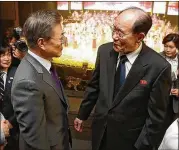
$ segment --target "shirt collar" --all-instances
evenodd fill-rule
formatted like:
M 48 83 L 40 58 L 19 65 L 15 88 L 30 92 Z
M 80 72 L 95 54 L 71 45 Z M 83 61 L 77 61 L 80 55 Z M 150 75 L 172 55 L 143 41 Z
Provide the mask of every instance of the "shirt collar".
M 7 72 L 3 71 L 0 71 L 0 74 L 1 76 L 7 75 Z M 2 75 L 1 74 L 2 72 Z
M 39 62 L 41 63 L 39 64 L 42 64 L 49 72 L 51 67 L 51 62 L 50 61 L 43 58 L 39 56 L 32 52 L 33 51 L 28 50 L 28 53 L 32 56 Z
M 165 57 L 169 60 L 178 61 L 178 59 L 177 54 L 175 58 L 173 58 Z
M 142 42 L 141 42 L 138 48 L 134 51 L 128 54 L 126 54 L 126 58 L 127 57 L 129 62 L 131 63 L 129 64 L 133 64 L 135 60 L 139 54 L 142 49 Z

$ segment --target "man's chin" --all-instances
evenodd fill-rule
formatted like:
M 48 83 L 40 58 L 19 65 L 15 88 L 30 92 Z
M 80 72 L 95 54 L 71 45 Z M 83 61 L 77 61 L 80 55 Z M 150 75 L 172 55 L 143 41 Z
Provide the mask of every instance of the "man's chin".
M 54 57 L 60 57 L 62 54 L 62 52 L 60 52 Z
M 124 49 L 119 47 L 113 46 L 113 49 L 117 52 L 121 53 L 124 52 Z

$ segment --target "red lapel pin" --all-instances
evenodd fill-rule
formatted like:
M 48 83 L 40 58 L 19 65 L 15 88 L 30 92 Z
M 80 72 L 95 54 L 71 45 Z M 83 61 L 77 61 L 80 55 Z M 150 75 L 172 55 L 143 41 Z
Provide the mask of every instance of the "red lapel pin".
M 146 85 L 147 83 L 147 81 L 145 80 L 140 80 L 140 84 L 142 85 Z

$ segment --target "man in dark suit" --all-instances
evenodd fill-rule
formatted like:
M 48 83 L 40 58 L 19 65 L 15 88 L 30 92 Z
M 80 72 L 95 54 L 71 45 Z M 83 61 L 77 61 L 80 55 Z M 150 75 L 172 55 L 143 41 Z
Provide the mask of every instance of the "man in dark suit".
M 92 150 L 152 150 L 158 147 L 168 126 L 171 123 L 168 118 L 168 114 L 170 110 L 168 106 L 168 101 L 171 85 L 171 66 L 166 60 L 142 42 L 152 25 L 152 19 L 146 12 L 136 7 L 132 7 L 120 12 L 118 16 L 115 19 L 112 37 L 114 42 L 105 44 L 99 47 L 95 68 L 91 81 L 88 84 L 84 97 L 84 99 L 81 104 L 77 118 L 74 121 L 74 126 L 77 131 L 82 131 L 82 122 L 88 118 L 94 106 L 96 105 L 94 115 L 94 119 L 92 125 Z
M 1 112 L 4 116 L 9 127 L 10 131 L 10 135 L 7 139 L 7 145 L 5 146 L 5 150 L 18 150 L 18 137 L 19 133 L 18 126 L 16 119 L 11 101 L 11 88 L 14 75 L 16 71 L 16 67 L 10 67 L 11 65 L 12 58 L 12 54 L 11 50 L 9 46 L 3 46 L 1 47 L 0 48 L 0 88 L 1 88 L 0 91 L 1 98 L 0 99 L 0 110 Z
M 26 21 L 23 28 L 24 34 L 30 49 L 19 65 L 15 75 L 12 87 L 12 101 L 17 120 L 19 124 L 20 132 L 19 141 L 20 139 L 20 145 L 19 143 L 20 150 L 69 150 L 70 146 L 69 142 L 71 139 L 69 132 L 69 128 L 67 115 L 68 107 L 68 102 L 65 96 L 63 88 L 51 63 L 52 57 L 60 57 L 62 53 L 63 33 L 63 24 L 62 26 L 63 19 L 58 11 L 38 11 L 30 15 Z

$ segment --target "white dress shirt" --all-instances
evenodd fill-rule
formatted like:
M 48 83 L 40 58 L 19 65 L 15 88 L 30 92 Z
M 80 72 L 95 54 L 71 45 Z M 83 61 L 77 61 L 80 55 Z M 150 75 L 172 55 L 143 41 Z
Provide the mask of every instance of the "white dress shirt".
M 28 53 L 33 57 L 41 64 L 46 68 L 48 72 L 50 72 L 51 64 L 51 62 L 50 61 L 43 58 L 39 56 L 32 52 L 33 51 L 28 50 Z
M 138 48 L 139 49 L 137 49 L 134 51 L 128 54 L 126 54 L 126 56 L 128 59 L 129 60 L 125 62 L 126 74 L 125 76 L 126 78 L 134 62 L 138 56 L 142 48 L 142 43 L 141 43 Z M 119 54 L 117 62 L 116 71 L 118 66 L 119 65 L 120 59 L 120 54 Z
M 159 148 L 157 149 L 160 150 L 178 150 L 179 147 L 178 146 L 179 142 L 178 144 L 179 132 L 178 133 L 179 128 L 179 119 L 176 119 L 169 127 L 166 132 L 163 139 L 161 144 Z

